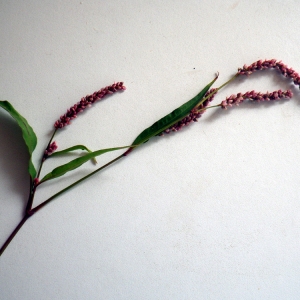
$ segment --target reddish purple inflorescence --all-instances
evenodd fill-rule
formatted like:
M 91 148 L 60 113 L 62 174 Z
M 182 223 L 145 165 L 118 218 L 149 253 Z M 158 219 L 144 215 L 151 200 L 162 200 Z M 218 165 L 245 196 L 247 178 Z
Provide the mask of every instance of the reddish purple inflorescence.
M 95 92 L 91 95 L 82 98 L 81 101 L 76 104 L 69 109 L 68 110 L 65 114 L 60 117 L 60 119 L 55 122 L 54 127 L 57 129 L 61 128 L 65 126 L 69 125 L 71 120 L 77 117 L 77 114 L 81 112 L 88 107 L 89 107 L 95 102 L 102 99 L 104 97 L 109 94 L 112 94 L 118 91 L 121 91 L 126 89 L 126 88 L 123 84 L 123 82 L 117 82 L 100 90 Z
M 258 70 L 263 70 L 273 68 L 279 70 L 284 76 L 293 80 L 294 84 L 299 86 L 300 84 L 300 76 L 296 71 L 284 64 L 280 61 L 277 61 L 276 59 L 273 59 L 269 60 L 263 60 L 265 61 L 260 60 L 256 62 L 255 62 L 249 66 L 245 65 L 241 68 L 238 69 L 238 73 L 242 75 L 249 75 Z
M 43 159 L 43 161 L 49 157 L 58 147 L 55 141 L 53 142 L 49 145 L 48 146 L 44 152 Z
M 183 128 L 183 127 L 188 125 L 192 122 L 197 122 L 198 120 L 202 115 L 205 111 L 205 109 L 214 98 L 217 90 L 218 89 L 212 88 L 205 94 L 204 98 L 211 94 L 211 93 L 215 92 L 212 96 L 205 100 L 201 105 L 196 108 L 192 109 L 190 113 L 185 117 L 181 120 L 167 129 L 163 131 L 160 135 L 163 135 L 164 133 L 169 134 L 169 133 L 178 131 Z
M 290 99 L 293 95 L 291 90 L 283 91 L 279 90 L 269 93 L 263 93 L 252 91 L 244 93 L 246 94 L 239 93 L 235 96 L 234 94 L 222 101 L 220 105 L 223 109 L 227 109 L 228 105 L 230 107 L 233 105 L 238 105 L 248 98 L 248 100 L 259 101 L 266 101 L 277 100 L 285 98 L 286 99 Z

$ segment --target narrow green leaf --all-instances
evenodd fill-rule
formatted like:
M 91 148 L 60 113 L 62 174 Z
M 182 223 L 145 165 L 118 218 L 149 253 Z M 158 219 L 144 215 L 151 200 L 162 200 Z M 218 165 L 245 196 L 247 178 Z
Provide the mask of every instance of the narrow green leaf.
M 37 138 L 32 128 L 24 117 L 20 115 L 8 101 L 0 101 L 0 107 L 1 107 L 7 111 L 16 121 L 20 128 L 21 129 L 23 138 L 28 149 L 28 150 L 30 157 L 29 162 L 29 166 L 28 170 L 32 180 L 33 179 L 34 179 L 36 175 L 36 171 L 31 159 L 32 158 L 32 154 L 37 144 Z
M 68 153 L 74 151 L 78 150 L 82 150 L 86 151 L 90 153 L 94 152 L 92 151 L 85 146 L 83 145 L 76 145 L 71 147 L 70 147 L 66 149 L 59 151 L 57 151 L 51 154 L 48 158 L 54 157 L 56 156 L 60 156 Z M 92 158 L 92 160 L 96 165 L 97 163 L 97 162 L 95 158 Z
M 60 151 L 57 151 L 53 153 L 49 156 L 49 158 L 51 157 L 60 156 L 67 153 L 78 150 L 84 150 L 90 153 L 92 152 L 94 151 L 92 151 L 85 146 L 83 145 L 77 145 L 70 147 Z
M 201 101 L 206 93 L 218 77 L 215 78 L 215 79 L 202 89 L 200 93 L 199 93 L 193 98 L 176 109 L 167 115 L 156 122 L 151 126 L 147 128 L 139 134 L 135 140 L 134 139 L 133 145 L 139 145 L 148 141 L 152 137 L 158 135 L 166 129 L 177 123 L 189 114 L 191 110 L 199 104 L 201 104 Z
M 79 167 L 83 164 L 87 162 L 89 160 L 97 156 L 104 154 L 104 153 L 122 149 L 127 148 L 130 146 L 125 146 L 123 147 L 119 147 L 113 148 L 103 149 L 89 153 L 81 157 L 75 159 L 71 161 L 52 170 L 51 172 L 44 176 L 40 183 L 59 177 L 70 171 L 71 171 Z

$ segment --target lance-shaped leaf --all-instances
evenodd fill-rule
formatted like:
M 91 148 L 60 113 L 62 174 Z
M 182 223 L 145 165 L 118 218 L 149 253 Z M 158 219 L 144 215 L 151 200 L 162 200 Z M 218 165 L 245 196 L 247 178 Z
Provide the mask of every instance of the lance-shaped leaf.
M 40 183 L 59 177 L 70 171 L 71 171 L 79 167 L 83 164 L 87 162 L 89 160 L 97 156 L 104 154 L 104 153 L 118 150 L 130 147 L 128 146 L 123 146 L 125 147 L 120 147 L 103 149 L 89 153 L 81 157 L 75 159 L 71 161 L 70 162 L 55 168 L 51 172 L 44 176 Z
M 91 153 L 94 151 L 92 151 L 85 146 L 83 145 L 76 145 L 71 147 L 70 147 L 60 151 L 53 152 L 48 158 L 59 156 L 78 150 L 83 150 L 89 152 L 87 153 Z M 93 156 L 92 160 L 96 165 L 97 163 L 97 162 L 95 158 Z
M 16 121 L 20 128 L 21 129 L 23 138 L 28 149 L 28 150 L 30 157 L 29 162 L 29 166 L 28 170 L 32 180 L 33 179 L 34 179 L 36 175 L 36 171 L 31 159 L 32 155 L 33 152 L 37 144 L 37 138 L 32 128 L 24 117 L 20 115 L 8 101 L 0 101 L 0 107 L 1 107 L 7 111 Z
M 188 115 L 192 109 L 201 104 L 203 101 L 204 96 L 211 86 L 216 81 L 218 77 L 215 78 L 215 79 L 202 89 L 200 93 L 199 93 L 193 98 L 176 109 L 167 115 L 156 122 L 151 126 L 147 128 L 139 134 L 135 140 L 134 139 L 133 145 L 139 145 L 148 141 L 152 137 L 157 135 L 178 122 Z M 129 152 L 132 148 L 127 151 Z

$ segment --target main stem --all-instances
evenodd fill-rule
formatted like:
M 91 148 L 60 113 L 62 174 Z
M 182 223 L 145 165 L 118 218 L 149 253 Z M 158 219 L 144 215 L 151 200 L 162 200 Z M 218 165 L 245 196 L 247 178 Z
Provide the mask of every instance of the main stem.
M 29 195 L 26 207 L 25 215 L 18 225 L 17 226 L 0 249 L 0 257 L 2 254 L 15 236 L 27 220 L 28 218 L 32 216 L 33 212 L 32 211 L 32 207 L 36 188 L 33 183 L 34 178 L 30 180 L 30 184 Z M 56 133 L 57 129 L 55 129 L 47 145 L 46 149 L 48 148 L 51 143 Z M 38 178 L 40 174 L 43 164 L 43 160 L 42 158 L 36 177 Z
M 1 246 L 0 252 L 0 256 L 1 256 L 7 247 L 18 232 L 27 220 L 31 215 L 26 213 L 22 220 L 20 222 L 15 229 L 11 234 L 2 247 Z
M 96 170 L 80 179 L 65 188 L 52 196 L 39 205 L 33 209 L 26 211 L 25 215 L 21 221 L 14 230 L 3 245 L 0 250 L 0 257 L 15 236 L 27 220 L 30 217 L 35 213 L 42 208 L 47 204 L 63 193 L 70 189 L 81 182 L 85 180 L 96 173 L 102 170 L 110 165 L 125 156 L 122 154 Z M 29 201 L 31 197 L 33 200 L 33 196 L 34 194 L 30 193 L 29 199 Z
M 102 170 L 110 165 L 125 156 L 122 153 L 121 155 L 117 157 L 101 167 L 92 172 L 78 180 L 77 181 L 58 192 L 30 211 L 30 213 L 34 214 L 35 213 L 42 208 L 47 204 L 63 193 L 70 189 L 81 182 L 85 180 L 91 176 Z

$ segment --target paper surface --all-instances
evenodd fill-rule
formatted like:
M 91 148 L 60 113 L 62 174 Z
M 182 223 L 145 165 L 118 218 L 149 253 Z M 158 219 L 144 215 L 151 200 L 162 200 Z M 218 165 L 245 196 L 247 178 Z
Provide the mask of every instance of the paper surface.
M 300 293 L 299 278 L 300 274 L 299 243 L 300 230 L 299 177 L 300 123 L 299 89 L 277 72 L 263 71 L 237 80 L 222 90 L 215 98 L 216 105 L 232 94 L 254 90 L 264 92 L 291 88 L 294 94 L 293 100 L 270 103 L 247 103 L 224 111 L 219 108 L 208 110 L 200 120 L 177 133 L 155 138 L 121 161 L 60 197 L 29 219 L 0 258 L 0 298 L 7 299 L 298 299 Z M 50 137 L 54 122 L 82 97 L 116 81 L 124 81 L 127 90 L 107 98 L 88 109 L 55 137 L 60 150 L 81 143 L 93 150 L 128 145 L 141 131 L 197 94 L 219 72 L 218 87 L 235 74 L 238 68 L 260 59 L 279 59 L 300 73 L 299 6 L 297 1 L 116 1 L 18 1 L 0 2 L 1 43 L 0 56 L 1 100 L 8 100 L 28 121 L 36 132 L 38 143 L 33 159 L 37 164 Z M 16 126 L 6 113 L 0 111 L 0 187 L 0 241 L 1 245 L 22 218 L 28 195 L 27 156 Z M 35 205 L 96 168 L 88 162 L 83 168 L 64 178 L 42 185 L 35 198 Z M 44 175 L 69 158 L 54 159 L 45 164 Z M 113 152 L 98 159 L 99 167 L 116 156 Z

